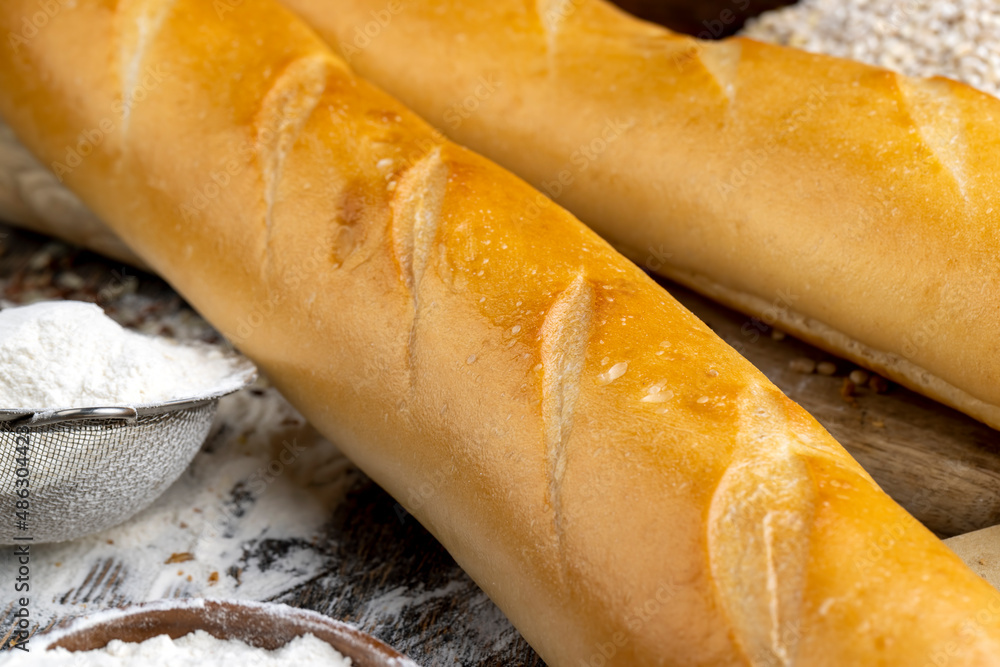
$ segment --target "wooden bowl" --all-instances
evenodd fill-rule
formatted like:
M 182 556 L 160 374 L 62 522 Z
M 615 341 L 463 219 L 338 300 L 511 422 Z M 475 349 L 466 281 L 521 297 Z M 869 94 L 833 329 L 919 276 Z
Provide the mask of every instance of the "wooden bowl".
M 38 636 L 42 650 L 61 647 L 73 652 L 103 648 L 113 639 L 138 643 L 164 633 L 175 639 L 200 629 L 220 639 L 235 639 L 256 647 L 272 650 L 279 648 L 298 636 L 311 633 L 351 659 L 354 667 L 418 667 L 415 663 L 378 640 L 344 623 L 330 619 L 320 614 L 280 604 L 198 599 L 182 599 L 139 604 L 121 609 L 103 611 L 73 620 L 67 627 Z

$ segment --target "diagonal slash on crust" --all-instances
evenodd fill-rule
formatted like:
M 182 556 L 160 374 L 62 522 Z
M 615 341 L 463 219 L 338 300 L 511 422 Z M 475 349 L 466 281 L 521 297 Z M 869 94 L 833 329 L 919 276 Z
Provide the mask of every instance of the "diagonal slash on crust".
M 561 484 L 566 466 L 566 450 L 573 423 L 574 412 L 580 391 L 581 381 L 593 316 L 594 298 L 593 289 L 581 272 L 558 297 L 546 314 L 541 330 L 542 396 L 542 412 L 549 478 L 549 494 L 557 540 L 561 542 L 564 526 L 560 493 Z
M 762 406 L 760 393 L 754 391 L 741 399 L 739 437 L 736 459 L 726 471 L 712 497 L 708 526 L 708 550 L 711 570 L 719 601 L 729 617 L 737 640 L 752 665 L 778 665 L 789 667 L 795 664 L 804 589 L 809 555 L 811 526 L 816 509 L 816 490 L 805 463 L 796 452 L 799 443 L 793 433 L 773 429 L 770 411 Z
M 392 232 L 393 248 L 403 274 L 403 280 L 412 295 L 414 312 L 409 337 L 408 350 L 409 366 L 411 370 L 411 382 L 415 380 L 416 350 L 416 335 L 420 317 L 421 304 L 419 296 L 420 286 L 428 264 L 439 226 L 442 206 L 448 178 L 448 168 L 441 158 L 440 148 L 435 148 L 409 169 L 399 182 L 392 204 Z

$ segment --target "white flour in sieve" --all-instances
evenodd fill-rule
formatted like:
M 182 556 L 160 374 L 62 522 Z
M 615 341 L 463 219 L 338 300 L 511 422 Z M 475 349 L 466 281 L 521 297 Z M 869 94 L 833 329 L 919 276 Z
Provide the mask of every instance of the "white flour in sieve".
M 71 652 L 59 647 L 39 654 L 29 653 L 15 654 L 4 666 L 28 665 L 46 667 L 171 667 L 179 665 L 197 665 L 201 667 L 275 667 L 291 665 L 323 665 L 327 667 L 350 667 L 352 662 L 326 643 L 310 633 L 296 638 L 281 648 L 271 651 L 254 647 L 239 641 L 218 639 L 200 629 L 175 640 L 166 635 L 160 635 L 139 643 L 128 643 L 113 639 L 104 649 L 82 652 Z
M 242 385 L 242 376 L 237 370 L 235 357 L 210 346 L 185 345 L 128 331 L 106 316 L 98 305 L 76 301 L 48 301 L 0 310 L 0 408 L 44 409 L 147 404 L 175 399 L 197 397 L 237 388 Z

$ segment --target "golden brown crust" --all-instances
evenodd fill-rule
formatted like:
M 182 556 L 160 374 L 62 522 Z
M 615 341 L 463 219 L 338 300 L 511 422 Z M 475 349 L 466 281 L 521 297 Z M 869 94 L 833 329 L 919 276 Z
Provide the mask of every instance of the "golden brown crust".
M 0 52 L 0 114 L 47 165 L 82 131 L 97 126 L 146 66 L 160 67 L 161 81 L 65 180 L 130 246 L 258 364 L 303 413 L 433 532 L 550 664 L 889 664 L 923 664 L 940 654 L 966 665 L 996 664 L 1000 649 L 1000 597 L 892 501 L 823 429 L 649 278 L 563 210 L 551 205 L 530 216 L 522 207 L 535 193 L 524 182 L 469 151 L 442 140 L 411 112 L 352 74 L 301 22 L 267 0 L 246 0 L 224 17 L 203 0 L 76 0 L 18 51 Z M 33 0 L 0 4 L 0 30 L 15 30 Z
M 797 320 L 814 322 L 830 335 L 803 335 L 820 346 L 863 363 L 996 427 L 1000 427 L 1000 357 L 995 340 L 1000 306 L 1000 273 L 996 269 L 1000 207 L 994 175 L 1000 171 L 1000 101 L 947 79 L 917 80 L 865 65 L 738 38 L 702 43 L 630 17 L 600 0 L 477 1 L 283 0 L 339 48 L 357 72 L 382 86 L 452 137 L 506 166 L 551 195 L 617 246 L 630 249 L 642 266 L 673 277 L 702 276 L 731 296 L 727 302 L 760 317 L 755 303 L 771 304 L 790 293 L 796 301 L 776 310 L 776 325 L 801 333 Z
M 868 367 L 887 377 L 899 379 L 912 388 L 945 404 L 957 407 L 987 423 L 995 426 L 1000 424 L 1000 407 L 980 400 L 959 387 L 948 383 L 915 364 L 903 355 L 873 349 L 820 321 L 806 317 L 780 298 L 768 303 L 749 293 L 728 288 L 702 275 L 685 272 L 664 264 L 658 272 L 663 275 L 692 288 L 732 308 L 755 314 L 764 322 L 778 326 L 783 330 L 818 347 L 836 351 L 839 355 Z M 636 258 L 636 253 L 623 249 L 624 255 Z

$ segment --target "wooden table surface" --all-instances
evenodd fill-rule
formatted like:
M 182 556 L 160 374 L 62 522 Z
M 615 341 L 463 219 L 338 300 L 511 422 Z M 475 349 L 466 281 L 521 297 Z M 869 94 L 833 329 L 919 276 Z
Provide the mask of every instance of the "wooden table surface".
M 159 596 L 225 596 L 271 600 L 314 610 L 355 624 L 426 665 L 539 665 L 543 663 L 497 609 L 416 521 L 400 513 L 394 500 L 357 472 L 344 499 L 309 534 L 254 535 L 239 543 L 237 563 L 222 574 L 228 588 L 194 582 L 130 588 L 129 582 L 142 580 L 142 568 L 127 559 L 126 547 L 99 540 L 73 542 L 35 552 L 41 568 L 57 558 L 64 573 L 57 583 L 36 582 L 53 615 L 38 619 L 41 630 L 70 616 Z M 710 302 L 674 284 L 665 284 L 666 288 L 762 370 L 792 398 L 804 406 L 846 446 L 888 492 L 939 535 L 949 536 L 1000 523 L 1000 440 L 997 433 L 960 414 L 891 384 L 883 394 L 864 386 L 844 396 L 845 377 L 856 367 L 788 337 L 780 340 L 748 318 Z M 149 318 L 174 316 L 188 308 L 164 282 L 105 259 L 23 231 L 0 227 L 0 296 L 13 303 L 45 297 L 94 300 L 114 309 L 117 297 L 109 287 L 132 281 L 137 292 L 150 301 Z M 235 522 L 256 503 L 266 512 L 268 495 L 256 497 L 237 481 L 219 495 L 239 509 Z M 838 371 L 832 377 L 793 370 L 804 359 L 835 362 Z M 218 446 L 210 443 L 195 464 L 205 468 L 219 463 Z M 173 493 L 174 512 L 187 511 L 183 495 Z M 0 616 L 0 639 L 12 620 Z M 0 579 L 12 561 L 0 557 Z M 272 582 L 255 587 L 254 576 Z M 2 590 L 0 602 L 10 598 Z

